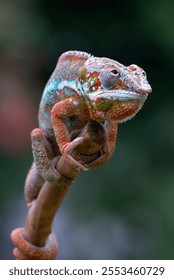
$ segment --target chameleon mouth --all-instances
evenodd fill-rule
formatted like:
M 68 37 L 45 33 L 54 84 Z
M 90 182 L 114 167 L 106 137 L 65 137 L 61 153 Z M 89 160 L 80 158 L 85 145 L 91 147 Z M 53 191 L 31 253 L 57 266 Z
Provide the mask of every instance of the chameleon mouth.
M 106 119 L 113 121 L 122 122 L 126 121 L 132 118 L 142 107 L 148 95 L 149 94 L 141 94 L 133 91 L 127 90 L 122 90 L 117 90 L 97 91 L 89 94 L 91 108 L 93 108 L 93 114 L 97 113 L 101 118 Z
M 141 94 L 133 91 L 127 90 L 110 90 L 106 91 L 98 91 L 90 93 L 89 96 L 90 100 L 95 101 L 99 98 L 100 99 L 110 100 L 117 101 L 136 101 L 142 103 L 144 103 L 147 98 L 148 94 Z

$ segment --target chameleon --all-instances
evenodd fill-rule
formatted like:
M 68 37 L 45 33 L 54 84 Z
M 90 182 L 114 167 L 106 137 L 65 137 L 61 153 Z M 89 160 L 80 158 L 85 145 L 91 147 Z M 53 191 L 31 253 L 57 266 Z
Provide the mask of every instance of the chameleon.
M 140 67 L 134 64 L 126 66 L 112 59 L 105 57 L 96 57 L 88 53 L 80 51 L 67 51 L 60 56 L 53 72 L 45 87 L 40 101 L 38 117 L 39 128 L 35 128 L 31 133 L 33 155 L 34 161 L 29 171 L 25 184 L 25 194 L 26 200 L 29 204 L 37 196 L 44 181 L 48 181 L 52 183 L 56 183 L 56 171 L 49 166 L 50 159 L 52 159 L 58 155 L 64 155 L 77 170 L 83 171 L 88 169 L 81 163 L 77 161 L 70 156 L 69 152 L 83 140 L 78 135 L 87 122 L 94 121 L 102 123 L 107 131 L 107 140 L 102 149 L 100 157 L 90 164 L 88 168 L 95 168 L 106 162 L 112 155 L 115 149 L 118 124 L 126 121 L 132 118 L 142 107 L 152 89 L 147 79 L 145 71 Z

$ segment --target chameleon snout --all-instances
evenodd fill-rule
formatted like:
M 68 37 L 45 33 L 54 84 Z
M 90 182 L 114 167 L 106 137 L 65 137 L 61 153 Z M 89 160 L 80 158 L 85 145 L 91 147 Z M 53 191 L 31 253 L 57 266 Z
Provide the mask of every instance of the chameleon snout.
M 152 92 L 152 88 L 151 88 L 150 84 L 146 84 L 148 85 L 144 85 L 144 86 L 139 88 L 137 91 L 137 93 L 144 94 L 150 94 Z

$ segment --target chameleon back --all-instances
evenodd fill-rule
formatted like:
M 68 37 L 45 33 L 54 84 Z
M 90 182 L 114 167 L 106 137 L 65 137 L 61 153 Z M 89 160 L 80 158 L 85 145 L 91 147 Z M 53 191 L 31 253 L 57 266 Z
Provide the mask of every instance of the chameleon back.
M 76 82 L 78 69 L 83 65 L 85 61 L 91 57 L 91 55 L 87 53 L 78 51 L 69 51 L 62 54 L 59 58 L 56 67 L 47 83 L 43 92 L 39 108 L 39 112 L 38 117 L 39 127 L 44 131 L 50 136 L 55 136 L 52 128 L 51 115 L 51 111 L 53 106 L 58 102 L 64 99 L 73 95 L 77 93 Z

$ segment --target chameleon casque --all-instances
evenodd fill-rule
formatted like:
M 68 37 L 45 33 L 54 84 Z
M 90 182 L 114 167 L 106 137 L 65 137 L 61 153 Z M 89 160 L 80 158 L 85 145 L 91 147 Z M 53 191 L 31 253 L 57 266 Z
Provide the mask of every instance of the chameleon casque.
M 58 62 L 54 71 L 45 87 L 40 103 L 38 119 L 39 123 L 39 128 L 34 129 L 31 134 L 34 162 L 28 174 L 25 185 L 25 197 L 28 204 L 37 196 L 45 180 L 56 184 L 56 173 L 54 169 L 49 167 L 49 160 L 59 155 L 67 156 L 69 161 L 80 171 L 86 170 L 86 167 L 79 162 L 75 160 L 68 154 L 71 149 L 78 145 L 81 139 L 78 135 L 87 122 L 92 120 L 102 123 L 107 131 L 108 138 L 102 149 L 100 157 L 87 166 L 90 168 L 94 168 L 106 162 L 114 152 L 118 123 L 126 121 L 132 118 L 142 107 L 148 95 L 152 90 L 147 80 L 146 75 L 143 69 L 133 64 L 127 67 L 114 60 L 103 57 L 95 57 L 85 52 L 77 51 L 69 51 L 64 53 L 59 57 Z

